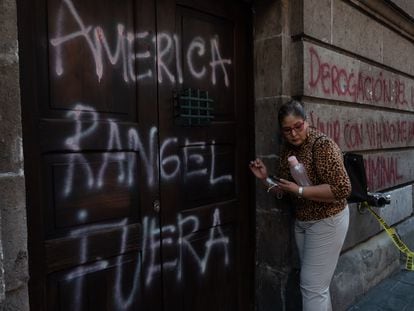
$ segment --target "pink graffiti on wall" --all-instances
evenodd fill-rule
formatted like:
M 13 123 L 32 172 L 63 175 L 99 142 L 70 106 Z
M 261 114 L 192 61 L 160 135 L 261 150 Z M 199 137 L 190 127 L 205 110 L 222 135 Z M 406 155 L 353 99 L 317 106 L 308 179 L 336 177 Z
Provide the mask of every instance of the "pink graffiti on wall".
M 393 156 L 375 156 L 369 155 L 364 158 L 364 162 L 366 173 L 368 186 L 371 191 L 381 189 L 395 185 L 402 181 L 404 177 L 398 169 L 399 162 L 397 157 Z
M 309 79 L 308 84 L 311 89 L 320 91 L 326 96 L 332 97 L 347 98 L 355 102 L 360 102 L 373 103 L 389 107 L 400 108 L 414 108 L 414 85 L 407 89 L 405 82 L 400 80 L 394 75 L 382 71 L 372 74 L 368 72 L 361 71 L 357 72 L 343 68 L 338 65 L 323 61 L 321 57 L 314 47 L 310 47 L 308 51 L 310 56 L 309 69 Z M 406 93 L 411 92 L 410 96 Z
M 319 116 L 315 115 L 314 111 L 311 111 L 309 115 L 309 119 L 310 123 L 311 126 L 316 128 L 324 133 L 330 137 L 338 144 L 340 144 L 341 126 L 340 121 L 338 120 L 322 120 Z
M 361 147 L 382 148 L 385 146 L 404 146 L 414 142 L 414 121 L 403 120 L 381 121 L 369 120 L 365 122 L 345 122 L 343 128 L 343 135 L 346 148 L 353 149 Z
M 391 144 L 400 143 L 404 143 L 408 144 L 414 141 L 414 121 L 400 120 L 393 121 L 373 122 L 368 122 L 365 124 L 365 128 L 370 146 L 375 147 L 382 147 L 383 143 Z
M 320 130 L 333 139 L 337 144 L 350 150 L 365 148 L 376 149 L 386 147 L 394 147 L 411 145 L 414 141 L 414 120 L 408 120 L 396 118 L 392 120 L 375 120 L 353 121 L 349 120 L 344 122 L 337 118 L 326 120 L 320 117 L 312 110 L 309 114 L 309 119 L 310 125 Z

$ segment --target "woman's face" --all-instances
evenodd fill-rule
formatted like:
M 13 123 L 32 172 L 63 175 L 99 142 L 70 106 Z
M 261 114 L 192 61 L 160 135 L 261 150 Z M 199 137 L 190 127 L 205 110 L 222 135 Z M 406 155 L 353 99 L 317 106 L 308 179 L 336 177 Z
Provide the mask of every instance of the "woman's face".
M 307 129 L 309 125 L 302 117 L 298 116 L 291 115 L 287 115 L 281 122 L 281 130 L 286 140 L 291 144 L 295 146 L 299 146 L 303 144 L 307 137 Z

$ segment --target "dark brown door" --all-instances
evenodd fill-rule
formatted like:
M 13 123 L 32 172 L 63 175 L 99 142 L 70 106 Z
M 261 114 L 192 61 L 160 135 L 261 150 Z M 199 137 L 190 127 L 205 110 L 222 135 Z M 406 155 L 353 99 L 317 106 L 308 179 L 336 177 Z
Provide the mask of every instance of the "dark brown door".
M 119 1 L 40 0 L 18 2 L 24 133 L 25 171 L 27 183 L 30 272 L 30 302 L 32 310 L 242 310 L 250 307 L 252 291 L 252 233 L 249 220 L 246 172 L 247 155 L 248 51 L 248 12 L 242 3 L 230 1 L 186 2 L 141 0 Z
M 248 18 L 242 5 L 235 1 L 171 1 L 160 1 L 157 10 L 158 29 L 159 119 L 161 174 L 161 221 L 163 228 L 163 241 L 173 241 L 162 245 L 164 266 L 164 301 L 167 306 L 176 306 L 170 310 L 242 310 L 249 307 L 247 303 L 246 282 L 251 280 L 244 269 L 251 263 L 249 256 L 248 202 L 246 185 L 247 141 L 247 115 L 248 87 L 247 82 Z M 163 52 L 171 45 L 175 47 L 172 55 Z M 214 118 L 209 118 L 207 111 L 211 112 Z

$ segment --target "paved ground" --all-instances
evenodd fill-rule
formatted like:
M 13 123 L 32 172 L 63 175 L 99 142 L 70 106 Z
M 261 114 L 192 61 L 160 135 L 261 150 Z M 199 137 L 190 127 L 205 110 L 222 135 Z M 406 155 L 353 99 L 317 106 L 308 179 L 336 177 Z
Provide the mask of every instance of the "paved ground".
M 365 295 L 353 306 L 346 311 L 414 311 L 414 271 L 405 271 L 405 270 L 383 281 L 373 288 Z

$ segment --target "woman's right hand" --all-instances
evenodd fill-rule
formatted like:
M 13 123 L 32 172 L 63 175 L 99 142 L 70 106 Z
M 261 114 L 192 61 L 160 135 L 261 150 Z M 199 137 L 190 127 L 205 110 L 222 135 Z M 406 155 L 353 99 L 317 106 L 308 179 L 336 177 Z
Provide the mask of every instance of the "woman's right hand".
M 252 172 L 257 178 L 262 180 L 267 178 L 268 176 L 267 169 L 264 163 L 258 158 L 249 163 L 249 167 Z

